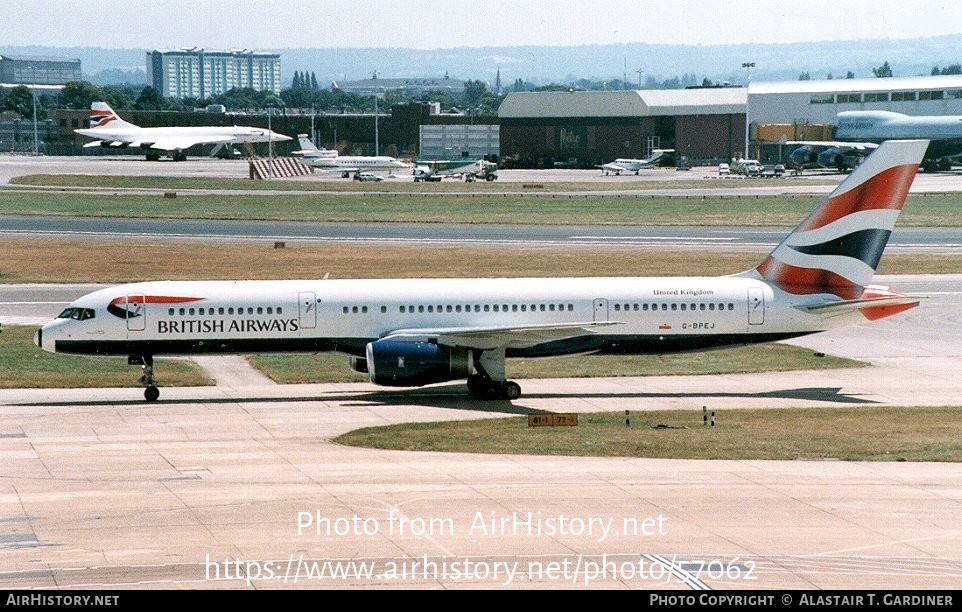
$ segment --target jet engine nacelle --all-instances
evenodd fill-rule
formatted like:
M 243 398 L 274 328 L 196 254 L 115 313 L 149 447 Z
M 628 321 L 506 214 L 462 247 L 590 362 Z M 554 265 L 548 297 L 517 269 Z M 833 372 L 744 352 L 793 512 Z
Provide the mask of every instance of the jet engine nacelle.
M 799 168 L 809 167 L 818 162 L 818 156 L 809 146 L 803 146 L 792 151 L 789 158 L 789 163 L 792 167 Z
M 449 347 L 427 342 L 385 341 L 377 341 L 368 344 L 366 348 L 366 365 L 370 381 L 375 384 L 386 386 L 420 386 L 435 383 L 467 378 L 473 372 L 473 357 L 470 350 Z

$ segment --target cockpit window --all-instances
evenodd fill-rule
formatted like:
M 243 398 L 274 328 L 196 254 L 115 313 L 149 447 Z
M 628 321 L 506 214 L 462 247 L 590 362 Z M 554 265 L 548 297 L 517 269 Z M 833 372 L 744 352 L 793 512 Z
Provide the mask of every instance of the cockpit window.
M 95 318 L 95 309 L 84 308 L 69 307 L 59 314 L 57 318 L 79 320 L 87 320 Z

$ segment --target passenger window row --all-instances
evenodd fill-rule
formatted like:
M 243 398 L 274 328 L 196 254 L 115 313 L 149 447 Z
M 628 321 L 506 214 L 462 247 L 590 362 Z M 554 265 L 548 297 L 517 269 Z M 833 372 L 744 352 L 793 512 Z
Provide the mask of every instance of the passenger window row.
M 734 303 L 670 303 L 665 302 L 661 303 L 644 303 L 640 304 L 636 303 L 630 304 L 615 303 L 613 308 L 616 312 L 621 311 L 685 311 L 733 311 L 735 307 Z
M 573 304 L 475 304 L 415 305 L 402 305 L 398 307 L 398 312 L 402 314 L 425 313 L 513 312 L 573 312 L 574 308 Z M 369 312 L 368 306 L 342 306 L 342 314 L 365 314 Z M 379 312 L 385 315 L 388 311 L 388 307 L 383 305 L 379 307 Z
M 402 305 L 398 308 L 400 313 L 429 313 L 494 312 L 572 312 L 574 308 L 573 304 L 542 304 L 463 304 L 431 305 Z
M 168 316 L 204 316 L 227 315 L 262 315 L 283 314 L 282 307 L 262 307 L 220 307 L 196 308 L 192 307 L 188 308 L 168 308 Z

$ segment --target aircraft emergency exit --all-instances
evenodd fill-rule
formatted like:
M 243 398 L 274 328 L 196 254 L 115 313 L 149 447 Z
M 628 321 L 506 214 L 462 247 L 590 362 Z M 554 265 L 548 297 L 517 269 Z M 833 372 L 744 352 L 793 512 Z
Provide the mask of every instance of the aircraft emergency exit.
M 394 279 L 390 280 L 164 281 L 135 283 L 103 289 L 79 298 L 35 334 L 35 343 L 46 351 L 95 356 L 124 356 L 144 368 L 145 398 L 154 401 L 159 395 L 152 364 L 155 356 L 232 353 L 337 351 L 349 356 L 349 365 L 378 385 L 406 387 L 466 379 L 468 390 L 479 397 L 517 399 L 522 387 L 506 378 L 506 358 L 598 353 L 662 354 L 777 341 L 891 316 L 916 306 L 919 300 L 870 283 L 929 142 L 919 141 L 887 141 L 860 165 L 755 268 L 735 275 L 719 277 Z

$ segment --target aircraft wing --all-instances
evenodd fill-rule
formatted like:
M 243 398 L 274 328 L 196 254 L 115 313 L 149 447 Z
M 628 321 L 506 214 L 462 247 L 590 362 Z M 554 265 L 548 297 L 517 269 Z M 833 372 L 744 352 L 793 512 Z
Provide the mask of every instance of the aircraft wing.
M 219 144 L 232 142 L 236 139 L 226 135 L 222 136 L 213 136 L 199 138 L 195 137 L 159 138 L 152 141 L 143 141 L 140 146 L 149 145 L 150 148 L 168 151 L 182 150 L 198 144 Z
M 820 147 L 836 149 L 840 152 L 844 152 L 853 150 L 860 151 L 864 151 L 877 148 L 880 144 L 868 142 L 822 141 L 787 141 L 786 144 L 790 145 L 816 147 Z
M 617 164 L 612 163 L 608 163 L 596 167 L 611 172 L 627 172 L 627 169 Z
M 109 139 L 103 140 L 95 140 L 84 144 L 83 148 L 98 147 L 139 147 L 142 142 L 139 141 L 115 140 Z
M 588 335 L 595 333 L 591 328 L 622 324 L 616 321 L 584 322 L 530 325 L 516 325 L 469 327 L 400 329 L 386 335 L 380 340 L 407 341 L 425 341 L 431 339 L 442 345 L 453 346 L 484 350 L 499 348 L 524 348 L 548 342 Z

